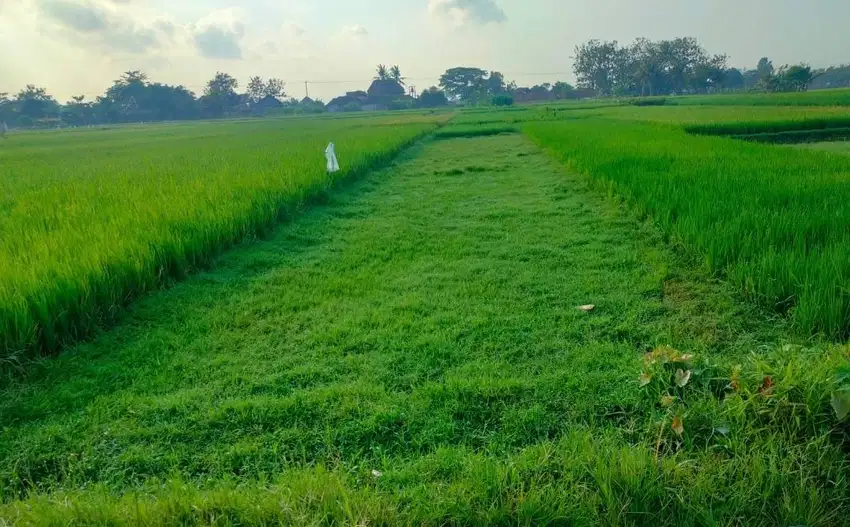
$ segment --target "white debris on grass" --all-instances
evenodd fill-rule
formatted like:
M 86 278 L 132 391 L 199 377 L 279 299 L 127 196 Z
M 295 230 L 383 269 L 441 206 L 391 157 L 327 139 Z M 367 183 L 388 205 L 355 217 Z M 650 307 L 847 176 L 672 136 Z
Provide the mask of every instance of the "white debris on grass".
M 325 151 L 325 155 L 327 162 L 327 172 L 332 173 L 339 171 L 340 169 L 336 155 L 335 150 L 335 146 L 332 141 L 328 146 Z

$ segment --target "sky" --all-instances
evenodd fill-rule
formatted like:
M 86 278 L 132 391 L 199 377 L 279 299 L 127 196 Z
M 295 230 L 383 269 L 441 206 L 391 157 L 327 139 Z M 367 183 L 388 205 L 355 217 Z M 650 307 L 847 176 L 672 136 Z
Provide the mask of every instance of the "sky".
M 442 71 L 455 66 L 471 66 L 502 72 L 521 86 L 561 80 L 573 82 L 572 57 L 575 46 L 591 38 L 628 43 L 638 37 L 656 39 L 695 36 L 710 53 L 727 53 L 733 66 L 753 68 L 761 56 L 769 56 L 776 65 L 805 62 L 817 67 L 850 62 L 850 0 L 505 0 L 0 0 L 0 92 L 17 93 L 26 83 L 44 87 L 62 103 L 74 95 L 98 96 L 126 70 L 142 70 L 154 81 L 185 86 L 200 94 L 204 85 L 218 70 L 232 74 L 244 86 L 251 76 L 283 78 L 289 95 L 303 98 L 309 80 L 309 95 L 327 100 L 348 91 L 367 88 L 377 64 L 399 65 L 407 83 L 421 90 L 435 84 Z

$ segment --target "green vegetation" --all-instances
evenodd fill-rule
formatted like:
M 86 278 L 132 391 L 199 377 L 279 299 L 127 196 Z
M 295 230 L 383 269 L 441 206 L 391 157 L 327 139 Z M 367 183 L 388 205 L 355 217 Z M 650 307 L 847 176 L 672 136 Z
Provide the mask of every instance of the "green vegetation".
M 434 126 L 441 116 L 407 116 L 401 118 L 300 121 L 224 122 L 75 132 L 22 134 L 0 145 L 0 295 L 0 360 L 19 359 L 85 336 L 115 316 L 128 300 L 196 270 L 218 251 L 291 215 L 307 198 L 328 189 L 338 179 L 373 168 Z M 322 152 L 329 141 L 336 141 L 344 170 L 334 177 L 327 176 Z
M 641 107 L 629 105 L 595 109 L 592 111 L 570 112 L 570 116 L 576 114 L 594 117 L 605 117 L 619 120 L 657 122 L 676 124 L 704 126 L 714 124 L 726 125 L 733 122 L 745 123 L 749 126 L 764 126 L 759 123 L 791 121 L 801 124 L 810 120 L 846 119 L 850 111 L 845 107 L 831 107 L 827 106 L 813 107 L 791 106 L 776 107 L 760 106 L 671 106 Z
M 827 151 L 828 152 L 846 154 L 850 154 L 850 141 L 841 141 L 837 142 L 824 142 L 801 144 L 800 147 L 810 149 Z
M 782 144 L 793 144 L 832 141 L 850 140 L 850 128 L 832 128 L 828 129 L 801 130 L 784 132 L 740 135 L 729 136 L 734 138 L 749 141 L 765 143 Z
M 691 133 L 702 135 L 718 135 L 722 136 L 737 135 L 746 135 L 806 131 L 841 130 L 850 128 L 850 114 L 832 117 L 783 120 L 757 121 L 737 121 L 686 126 L 685 130 Z
M 688 105 L 723 106 L 729 105 L 734 106 L 850 106 L 850 89 L 843 88 L 839 89 L 820 90 L 806 92 L 778 93 L 736 93 L 709 95 L 702 95 L 675 97 L 668 98 L 666 104 Z
M 439 139 L 448 139 L 466 137 L 466 138 L 475 137 L 505 134 L 518 133 L 519 131 L 517 127 L 503 124 L 490 124 L 484 123 L 482 124 L 469 124 L 465 125 L 461 124 L 453 125 L 449 126 L 437 131 L 434 136 Z
M 846 335 L 850 327 L 850 297 L 845 292 L 850 282 L 850 259 L 847 252 L 848 243 L 850 166 L 845 158 L 746 143 L 732 139 L 689 136 L 685 131 L 657 125 L 594 120 L 526 124 L 523 130 L 573 168 L 594 178 L 656 220 L 667 235 L 712 269 L 720 270 L 753 301 L 781 312 L 791 312 L 796 325 L 804 332 L 822 332 L 830 336 Z
M 110 128 L 77 132 L 21 133 L 0 144 L 0 361 L 0 524 L 193 525 L 315 524 L 388 525 L 842 525 L 850 515 L 850 347 L 841 344 L 850 334 L 850 163 L 848 143 L 809 144 L 803 149 L 741 141 L 838 138 L 850 127 L 846 106 L 684 106 L 658 103 L 626 99 L 464 109 L 453 115 L 418 111 Z M 463 68 L 481 84 L 472 98 L 509 89 L 500 73 Z M 334 140 L 344 172 L 326 175 L 322 149 Z M 388 81 L 399 82 L 399 68 L 383 68 Z M 62 350 L 36 361 L 37 350 Z
M 755 142 L 787 144 L 819 142 L 834 140 L 850 139 L 850 117 L 841 116 L 837 117 L 807 119 L 803 120 L 797 119 L 785 121 L 747 121 L 685 126 L 685 130 L 691 133 L 701 135 L 724 136 Z
M 240 247 L 218 258 L 211 269 L 138 301 L 116 329 L 34 367 L 0 397 L 0 518 L 43 524 L 383 524 L 447 524 L 836 525 L 845 519 L 850 493 L 844 449 L 848 430 L 836 422 L 829 400 L 848 350 L 837 347 L 798 347 L 780 324 L 735 301 L 727 287 L 700 274 L 671 253 L 652 224 L 640 222 L 588 186 L 586 177 L 559 168 L 521 135 L 435 141 L 408 151 L 396 164 L 342 189 L 263 241 Z M 663 347 L 672 344 L 693 358 Z M 590 313 L 575 307 L 595 303 Z

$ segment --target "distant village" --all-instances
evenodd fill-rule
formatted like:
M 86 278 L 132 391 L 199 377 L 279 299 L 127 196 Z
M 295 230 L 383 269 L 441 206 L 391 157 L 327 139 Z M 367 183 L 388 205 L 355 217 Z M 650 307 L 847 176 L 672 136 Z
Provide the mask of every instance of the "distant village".
M 0 128 L 3 134 L 20 129 L 48 129 L 122 123 L 139 123 L 204 119 L 250 117 L 338 112 L 383 111 L 444 107 L 454 105 L 509 105 L 527 102 L 591 97 L 596 95 L 595 90 L 577 89 L 565 82 L 547 83 L 531 87 L 521 87 L 512 82 L 507 82 L 501 73 L 472 67 L 458 67 L 447 70 L 440 78 L 438 84 L 420 92 L 408 85 L 398 66 L 378 65 L 368 89 L 348 92 L 326 103 L 307 97 L 300 99 L 288 97 L 283 79 L 254 77 L 242 88 L 236 78 L 224 72 L 218 72 L 206 83 L 202 94 L 198 95 L 181 85 L 169 85 L 151 81 L 145 73 L 139 70 L 127 71 L 100 95 L 92 98 L 82 95 L 74 96 L 64 103 L 58 102 L 45 88 L 30 84 L 16 94 L 0 93 Z
M 498 72 L 491 72 L 478 68 L 461 67 L 448 70 L 440 77 L 440 87 L 433 86 L 419 94 L 411 87 L 407 87 L 398 66 L 389 67 L 378 64 L 375 77 L 368 89 L 348 92 L 331 100 L 326 106 L 327 112 L 374 111 L 399 110 L 417 108 L 433 108 L 455 104 L 489 104 L 506 105 L 521 102 L 592 97 L 596 94 L 589 90 L 577 90 L 567 83 L 559 82 L 552 84 L 547 83 L 531 87 L 519 87 L 514 82 L 506 83 L 503 75 Z

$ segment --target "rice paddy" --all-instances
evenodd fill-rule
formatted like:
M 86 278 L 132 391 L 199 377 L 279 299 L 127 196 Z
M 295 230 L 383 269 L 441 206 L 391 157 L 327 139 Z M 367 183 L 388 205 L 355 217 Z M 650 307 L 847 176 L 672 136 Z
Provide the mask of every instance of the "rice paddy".
M 0 147 L 0 269 L 0 360 L 31 358 L 88 335 L 116 316 L 130 299 L 190 273 L 223 248 L 266 229 L 298 208 L 307 198 L 330 188 L 335 181 L 326 174 L 322 152 L 327 143 L 335 140 L 344 163 L 339 178 L 367 171 L 434 126 L 441 117 L 413 117 L 404 123 L 380 118 L 288 123 L 283 121 L 215 123 L 20 135 Z
M 605 101 L 463 111 L 453 115 L 393 114 L 206 123 L 19 135 L 0 146 L 0 306 L 4 372 L 0 386 L 0 523 L 50 525 L 538 525 L 845 525 L 850 514 L 850 347 L 850 233 L 850 160 L 840 143 L 790 147 L 726 137 L 842 129 L 850 115 L 844 107 L 792 105 L 777 97 L 772 107 L 742 96 L 738 106 L 613 106 Z M 326 175 L 322 150 L 333 140 L 344 171 Z

